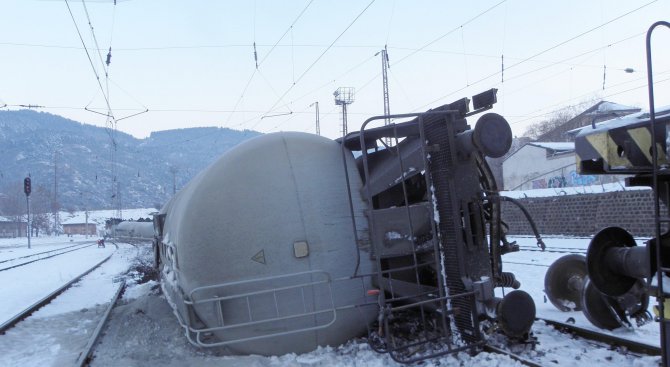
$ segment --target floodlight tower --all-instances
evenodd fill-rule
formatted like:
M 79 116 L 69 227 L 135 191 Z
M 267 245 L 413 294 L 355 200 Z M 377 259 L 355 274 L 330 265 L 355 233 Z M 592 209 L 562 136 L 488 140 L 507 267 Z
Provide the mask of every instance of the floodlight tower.
M 346 136 L 348 132 L 347 125 L 347 105 L 348 105 L 354 102 L 354 87 L 339 87 L 333 94 L 335 98 L 335 103 L 342 106 L 342 136 Z

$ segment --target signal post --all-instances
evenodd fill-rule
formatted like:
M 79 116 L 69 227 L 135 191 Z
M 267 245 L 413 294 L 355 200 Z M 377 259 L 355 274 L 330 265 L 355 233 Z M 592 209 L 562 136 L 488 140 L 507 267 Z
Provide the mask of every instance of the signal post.
M 27 176 L 24 180 L 24 192 L 26 196 L 27 206 L 27 231 L 28 247 L 30 250 L 31 246 L 31 231 L 30 208 L 30 199 L 29 199 L 31 191 L 31 178 Z

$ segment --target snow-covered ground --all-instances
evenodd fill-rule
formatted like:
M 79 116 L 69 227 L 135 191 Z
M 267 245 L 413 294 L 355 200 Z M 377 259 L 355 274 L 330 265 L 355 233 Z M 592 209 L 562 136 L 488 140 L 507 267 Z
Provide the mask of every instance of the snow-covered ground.
M 151 254 L 149 246 L 137 248 L 121 243 L 118 250 L 112 245 L 102 249 L 95 246 L 0 273 L 0 322 L 6 320 L 21 309 L 112 253 L 112 259 L 31 317 L 0 337 L 0 366 L 59 366 L 73 363 L 116 289 L 120 276 L 129 280 L 129 287 L 115 309 L 96 351 L 92 366 L 387 366 L 399 366 L 389 355 L 374 353 L 363 339 L 353 340 L 342 346 L 324 347 L 302 355 L 289 354 L 275 357 L 219 355 L 216 351 L 198 349 L 188 343 L 170 307 L 160 292 L 160 288 L 154 280 L 140 281 L 141 273 L 128 272 L 128 268 L 150 264 Z M 595 348 L 583 341 L 573 339 L 538 321 L 532 330 L 540 343 L 534 348 L 517 346 L 515 352 L 546 365 L 575 366 L 601 365 L 622 366 L 650 366 L 658 363 L 658 357 L 635 358 L 605 349 Z M 562 313 L 544 299 L 543 284 L 546 268 L 563 253 L 522 251 L 504 256 L 505 270 L 515 272 L 522 285 L 522 289 L 530 293 L 536 303 L 538 316 L 563 321 L 572 316 L 578 325 L 594 329 L 579 312 Z M 11 258 L 30 251 L 36 252 L 93 240 L 80 237 L 62 237 L 34 239 L 31 251 L 26 249 L 25 239 L 0 239 L 0 259 Z M 518 362 L 497 354 L 481 353 L 475 356 L 462 353 L 425 362 L 424 366 L 520 366 Z M 613 331 L 616 335 L 658 345 L 658 324 L 652 323 L 640 328 Z M 589 240 L 585 238 L 544 238 L 548 248 L 587 248 Z M 530 237 L 517 237 L 518 244 L 534 246 L 535 240 Z

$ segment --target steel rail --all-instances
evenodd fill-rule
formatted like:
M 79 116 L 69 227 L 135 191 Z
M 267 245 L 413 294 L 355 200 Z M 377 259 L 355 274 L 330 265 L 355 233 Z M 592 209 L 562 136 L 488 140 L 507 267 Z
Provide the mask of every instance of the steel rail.
M 42 257 L 37 259 L 25 262 L 15 265 L 3 268 L 0 269 L 0 271 L 4 271 L 12 269 L 30 264 L 39 261 L 47 259 L 61 255 L 71 252 L 83 249 L 94 245 L 92 244 L 88 244 L 90 245 L 85 245 L 81 247 L 66 251 L 54 254 L 46 257 Z
M 83 243 L 79 243 L 64 247 L 47 251 L 21 256 L 9 259 L 1 260 L 0 259 L 0 264 L 17 260 L 22 259 L 28 258 L 49 253 L 59 251 L 70 248 L 78 246 L 83 246 L 87 245 L 87 241 Z
M 558 330 L 564 332 L 590 340 L 606 344 L 613 348 L 620 347 L 624 347 L 629 351 L 634 353 L 653 356 L 661 356 L 661 348 L 656 346 L 627 339 L 587 329 L 553 320 L 539 318 L 535 320 L 543 321 Z
M 120 285 L 102 317 L 84 349 L 78 358 L 75 365 L 79 367 L 87 366 L 90 362 L 90 358 L 93 353 L 95 345 L 99 339 L 103 329 L 109 319 L 112 310 L 123 293 L 127 284 L 124 280 Z
M 507 356 L 516 361 L 517 361 L 526 366 L 535 367 L 542 367 L 542 365 L 536 362 L 530 360 L 521 356 L 495 346 L 486 343 L 483 347 L 484 351 L 490 353 L 494 353 L 503 355 Z
M 0 335 L 5 333 L 8 330 L 24 319 L 31 315 L 31 314 L 50 302 L 67 289 L 107 261 L 112 257 L 113 253 L 92 267 L 43 298 L 0 325 Z
M 521 245 L 523 246 L 519 246 L 519 251 L 532 251 L 552 253 L 567 253 L 582 254 L 586 254 L 587 250 L 586 249 L 570 248 L 557 248 L 553 247 L 550 249 L 542 250 L 535 246 Z

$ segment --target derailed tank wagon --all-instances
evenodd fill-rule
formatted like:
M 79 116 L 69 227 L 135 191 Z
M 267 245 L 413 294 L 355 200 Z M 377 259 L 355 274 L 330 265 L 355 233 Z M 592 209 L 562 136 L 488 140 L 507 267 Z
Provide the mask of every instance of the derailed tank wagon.
M 336 345 L 366 333 L 374 349 L 388 351 L 396 361 L 409 362 L 464 350 L 477 351 L 484 343 L 481 321 L 515 339 L 526 339 L 535 316 L 535 305 L 528 294 L 518 289 L 501 298 L 494 297 L 494 287 L 520 287 L 513 274 L 502 271 L 502 254 L 519 249 L 505 239 L 496 184 L 484 156 L 501 157 L 510 148 L 512 133 L 502 115 L 484 113 L 472 130 L 465 118 L 489 109 L 495 101 L 495 89 L 473 97 L 474 112 L 469 111 L 470 100 L 464 99 L 424 113 L 391 116 L 411 120 L 375 128 L 367 127 L 384 116 L 367 120 L 359 131 L 335 141 L 305 133 L 276 133 L 257 137 L 230 150 L 191 181 L 155 217 L 157 265 L 162 268 L 163 288 L 192 344 L 226 348 L 231 352 L 270 355 L 307 352 L 323 345 Z
M 110 236 L 116 239 L 132 242 L 149 242 L 153 240 L 154 236 L 154 227 L 151 221 L 121 221 L 121 222 L 113 226 Z

